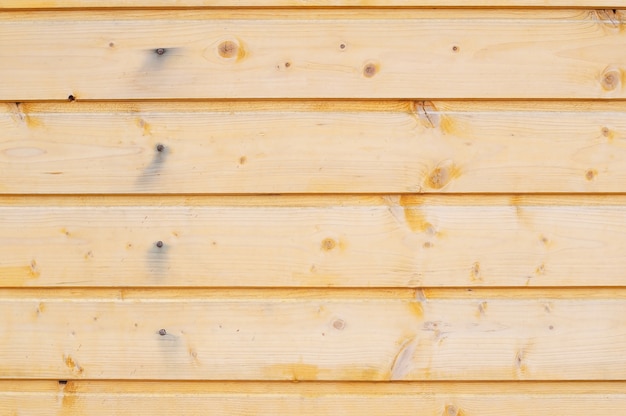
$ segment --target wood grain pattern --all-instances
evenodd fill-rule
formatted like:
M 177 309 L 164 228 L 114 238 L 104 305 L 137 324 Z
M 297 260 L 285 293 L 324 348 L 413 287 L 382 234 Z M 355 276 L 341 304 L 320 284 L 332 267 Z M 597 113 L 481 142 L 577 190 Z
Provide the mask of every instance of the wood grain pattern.
M 626 384 L 622 382 L 553 382 L 549 383 L 519 382 L 428 383 L 416 382 L 391 383 L 283 382 L 260 383 L 256 382 L 134 382 L 68 381 L 65 385 L 54 381 L 10 381 L 0 382 L 0 413 L 11 415 L 47 416 L 51 414 L 67 416 L 96 416 L 149 414 L 156 416 L 170 416 L 173 408 L 179 416 L 205 416 L 209 410 L 212 415 L 226 416 L 263 415 L 291 416 L 295 414 L 308 415 L 337 414 L 352 416 L 370 415 L 425 416 L 457 415 L 508 416 L 587 416 L 593 414 L 609 414 L 626 405 Z
M 626 407 L 626 184 L 626 37 L 626 10 L 618 0 L 0 0 L 0 414 L 14 416 L 71 415 L 319 415 L 536 416 L 613 414 Z
M 626 103 L 573 103 L 425 102 L 316 102 L 308 103 L 266 102 L 86 104 L 78 103 L 48 105 L 7 103 L 0 110 L 0 193 L 76 194 L 123 193 L 217 193 L 465 192 L 626 192 Z
M 91 298 L 89 291 L 76 291 L 70 296 L 56 296 L 50 291 L 37 293 L 34 297 L 14 291 L 0 298 L 0 312 L 4 322 L 0 331 L 0 378 L 215 380 L 623 380 L 626 376 L 626 301 L 622 298 L 587 299 L 581 298 L 515 298 L 482 296 L 479 291 L 470 299 L 416 297 L 368 299 L 366 292 L 360 298 L 266 299 L 260 291 L 255 298 L 172 298 L 168 291 L 164 297 L 128 298 Z
M 623 6 L 622 0 L 465 0 L 461 1 L 457 0 L 175 0 L 135 0 L 131 1 L 125 0 L 4 0 L 0 5 L 0 9 L 56 9 L 79 8 L 135 8 L 142 7 L 171 8 L 194 7 L 235 7 L 239 8 L 250 7 L 370 7 L 527 7 L 562 7 L 573 8 L 592 7 L 611 8 Z
M 577 206 L 566 198 L 550 198 L 548 203 L 535 204 L 513 197 L 501 205 L 480 204 L 480 199 L 459 197 L 443 203 L 424 198 L 380 197 L 380 203 L 360 205 L 357 198 L 327 206 L 276 206 L 278 199 L 270 206 L 210 206 L 142 205 L 138 199 L 135 206 L 6 206 L 0 208 L 0 253 L 0 285 L 5 287 L 26 286 L 143 286 L 306 287 L 532 286 L 624 286 L 626 261 L 623 255 L 624 236 L 626 232 L 626 207 L 618 204 Z
M 0 17 L 0 101 L 86 99 L 315 98 L 563 98 L 626 98 L 624 75 L 626 57 L 618 52 L 626 41 L 623 11 L 607 12 L 580 10 L 509 11 L 493 10 L 304 10 L 277 9 L 269 11 L 255 10 L 134 11 L 50 12 L 5 12 Z

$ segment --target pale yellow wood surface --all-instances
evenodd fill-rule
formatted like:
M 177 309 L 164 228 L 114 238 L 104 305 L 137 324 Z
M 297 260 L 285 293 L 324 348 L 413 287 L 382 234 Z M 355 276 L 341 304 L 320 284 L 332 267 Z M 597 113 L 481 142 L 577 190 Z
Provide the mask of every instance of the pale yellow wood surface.
M 174 0 L 42 0 L 3 0 L 0 4 L 0 10 L 5 9 L 96 8 L 126 8 L 147 7 L 170 8 L 193 7 L 333 7 L 472 7 L 565 7 L 569 8 L 580 7 L 603 7 L 610 8 L 623 6 L 623 0 Z
M 274 10 L 180 11 L 5 12 L 0 17 L 0 101 L 87 99 L 319 98 L 626 98 L 624 75 L 626 55 L 618 53 L 626 42 L 624 11 L 610 12 L 587 10 L 374 10 L 350 9 L 341 11 L 278 9 Z
M 626 192 L 626 104 L 622 102 L 530 103 L 506 104 L 495 102 L 379 102 L 338 102 L 289 103 L 285 102 L 157 103 L 104 104 L 66 103 L 50 105 L 8 103 L 0 106 L 0 193 L 259 193 L 432 192 Z
M 148 414 L 156 416 L 204 416 L 208 414 L 229 416 L 258 415 L 284 416 L 303 415 L 336 415 L 459 416 L 470 415 L 493 416 L 582 416 L 612 414 L 626 406 L 626 384 L 622 382 L 552 382 L 548 384 L 531 382 L 424 383 L 420 382 L 387 383 L 283 382 L 262 383 L 254 382 L 119 382 L 68 381 L 66 385 L 54 381 L 10 381 L 0 382 L 0 413 L 18 416 L 45 416 L 49 415 L 72 416 L 99 416 Z
M 616 0 L 54 0 L 0 0 L 0 265 L 0 415 L 295 415 L 571 416 L 617 414 L 626 407 L 626 184 L 626 54 L 626 9 Z
M 552 198 L 537 204 L 514 197 L 500 204 L 501 198 L 482 204 L 475 197 L 457 197 L 443 204 L 436 199 L 391 196 L 380 198 L 378 205 L 365 198 L 363 206 L 357 198 L 343 202 L 339 196 L 333 205 L 288 206 L 289 198 L 283 206 L 210 206 L 142 205 L 138 198 L 135 206 L 5 206 L 0 209 L 0 286 L 208 286 L 325 287 L 512 286 L 625 286 L 626 259 L 623 252 L 626 229 L 626 209 L 624 198 L 617 198 L 622 204 L 578 206 L 567 197 Z
M 403 298 L 368 297 L 328 298 L 322 293 L 318 298 L 265 299 L 261 291 L 256 298 L 172 298 L 168 290 L 160 297 L 90 297 L 90 291 L 75 291 L 69 296 L 48 291 L 29 294 L 15 291 L 3 292 L 0 305 L 3 324 L 0 330 L 0 378 L 107 379 L 275 380 L 623 380 L 626 376 L 626 300 L 611 297 L 610 292 L 605 299 L 534 297 L 519 298 L 484 296 L 478 291 L 473 298 L 429 298 L 426 292 Z

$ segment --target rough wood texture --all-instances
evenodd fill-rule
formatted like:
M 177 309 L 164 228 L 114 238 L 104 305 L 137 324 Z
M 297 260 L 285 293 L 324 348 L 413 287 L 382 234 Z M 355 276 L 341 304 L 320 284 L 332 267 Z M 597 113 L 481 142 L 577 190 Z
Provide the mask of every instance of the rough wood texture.
M 510 7 L 565 7 L 569 8 L 590 7 L 612 8 L 623 6 L 622 0 L 462 0 L 321 0 L 178 0 L 174 2 L 170 0 L 32 0 L 3 0 L 0 4 L 0 9 L 52 9 L 75 8 L 129 8 L 146 7 L 169 8 L 194 7 L 235 7 L 239 8 L 246 7 L 378 7 Z
M 395 297 L 341 297 L 318 294 L 318 298 L 273 298 L 257 291 L 254 298 L 211 298 L 199 293 L 190 298 L 183 294 L 173 299 L 173 291 L 167 291 L 164 297 L 126 294 L 123 290 L 114 297 L 93 297 L 91 292 L 76 291 L 55 296 L 54 292 L 2 292 L 0 307 L 3 323 L 0 333 L 1 352 L 0 378 L 103 379 L 276 380 L 623 380 L 626 376 L 626 299 L 624 291 L 615 291 L 604 298 L 564 297 L 509 297 L 510 290 L 498 296 L 475 292 L 460 298 L 446 296 L 430 297 L 428 292 L 417 291 L 417 296 Z
M 528 200 L 521 198 L 417 198 L 390 196 L 372 200 L 335 198 L 334 205 L 306 206 L 306 198 L 297 206 L 289 206 L 291 200 L 273 199 L 273 206 L 229 206 L 225 199 L 222 206 L 168 206 L 166 197 L 151 201 L 162 206 L 149 206 L 136 199 L 137 206 L 84 207 L 80 206 L 7 206 L 0 208 L 0 253 L 0 285 L 5 286 L 314 286 L 357 287 L 480 286 L 624 286 L 626 262 L 623 251 L 626 228 L 626 200 L 616 197 L 611 204 L 575 205 L 582 200 L 564 197 Z
M 614 413 L 616 409 L 626 407 L 626 383 L 552 382 L 548 385 L 534 382 L 460 383 L 427 383 L 415 382 L 391 383 L 277 382 L 268 383 L 246 382 L 119 382 L 68 381 L 65 385 L 54 381 L 12 381 L 0 383 L 0 413 L 10 415 L 47 416 L 52 414 L 67 416 L 97 416 L 149 414 L 155 416 L 170 416 L 174 408 L 178 416 L 204 416 L 208 414 L 220 416 L 266 415 L 279 416 L 307 415 L 386 416 L 457 416 L 470 415 L 493 416 L 583 416 Z
M 0 17 L 0 101 L 88 99 L 311 98 L 626 98 L 624 75 L 626 55 L 619 53 L 626 41 L 624 11 L 552 10 L 509 11 L 491 10 L 301 10 L 278 9 L 269 11 L 125 11 L 59 12 L 5 12 Z
M 68 103 L 49 105 L 8 103 L 0 106 L 0 193 L 135 193 L 210 193 L 471 192 L 626 192 L 626 104 L 585 102 L 565 103 L 433 102 L 380 102 L 236 102 L 181 104 L 163 103 L 102 104 Z

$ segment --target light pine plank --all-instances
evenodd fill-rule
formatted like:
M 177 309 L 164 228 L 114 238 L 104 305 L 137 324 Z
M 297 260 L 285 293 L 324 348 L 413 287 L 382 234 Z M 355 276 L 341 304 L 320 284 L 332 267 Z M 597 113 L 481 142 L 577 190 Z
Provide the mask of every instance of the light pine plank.
M 359 416 L 364 414 L 385 416 L 389 415 L 460 416 L 464 415 L 507 416 L 585 416 L 595 414 L 609 414 L 626 405 L 626 384 L 622 382 L 559 382 L 435 383 L 413 382 L 394 383 L 276 382 L 133 382 L 69 381 L 65 385 L 54 381 L 11 381 L 0 382 L 0 413 L 11 415 L 43 416 L 52 414 L 64 416 L 99 416 L 148 414 L 158 416 L 170 416 L 173 408 L 180 416 L 204 416 L 209 412 L 213 415 L 264 415 L 291 416 L 295 414 L 310 415 L 336 415 Z
M 0 9 L 52 9 L 75 8 L 131 8 L 146 7 L 169 8 L 196 7 L 333 7 L 472 7 L 565 7 L 569 8 L 580 7 L 597 7 L 610 8 L 624 6 L 620 0 L 178 0 L 174 2 L 170 0 L 47 0 L 4 0 L 0 5 Z
M 479 292 L 475 298 L 429 298 L 426 293 L 413 297 L 369 298 L 366 292 L 360 298 L 272 299 L 259 292 L 256 298 L 171 298 L 167 291 L 163 297 L 129 298 L 91 298 L 88 291 L 77 291 L 71 296 L 56 296 L 49 291 L 34 297 L 14 291 L 0 299 L 0 312 L 4 322 L 0 331 L 0 377 L 6 379 L 24 378 L 53 379 L 266 380 L 621 380 L 626 377 L 626 302 L 623 297 L 598 299 L 541 297 L 537 298 L 481 297 Z
M 363 205 L 338 202 L 329 206 L 142 206 L 139 199 L 136 206 L 6 206 L 0 208 L 0 285 L 5 287 L 26 286 L 125 286 L 319 287 L 522 286 L 624 286 L 626 262 L 623 251 L 626 228 L 626 207 L 617 204 L 578 206 L 551 197 L 552 204 L 534 204 L 513 197 L 505 204 L 481 205 L 468 198 L 457 198 L 447 203 L 424 203 L 427 199 L 388 196 L 381 204 Z
M 618 52 L 626 41 L 623 11 L 567 10 L 356 10 L 281 10 L 150 11 L 3 13 L 0 17 L 0 101 L 86 99 L 304 98 L 625 98 L 624 77 L 626 57 Z
M 324 194 L 271 194 L 249 195 L 245 194 L 223 195 L 188 195 L 184 194 L 162 195 L 57 195 L 0 195 L 0 207 L 26 207 L 47 206 L 70 207 L 181 207 L 281 207 L 333 207 L 356 206 L 364 207 L 389 204 L 400 197 L 403 205 L 483 206 L 520 205 L 547 206 L 554 205 L 571 207 L 578 206 L 626 206 L 626 194 L 591 194 L 404 194 L 400 195 L 368 194 L 344 194 L 340 195 Z
M 270 102 L 85 104 L 77 103 L 48 105 L 6 103 L 0 112 L 0 193 L 61 193 L 307 193 L 378 192 L 626 192 L 626 104 L 582 102 L 568 103 L 522 103 L 505 105 L 497 102 L 381 102 L 322 102 L 304 103 Z

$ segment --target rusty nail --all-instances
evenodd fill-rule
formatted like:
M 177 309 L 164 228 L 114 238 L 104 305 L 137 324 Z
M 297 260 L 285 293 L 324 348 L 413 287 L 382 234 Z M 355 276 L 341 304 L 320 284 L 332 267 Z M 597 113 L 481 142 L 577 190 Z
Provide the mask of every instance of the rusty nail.
M 163 243 L 162 241 L 158 241 L 157 240 L 156 245 L 158 248 L 162 248 L 163 247 Z
M 167 334 L 166 330 L 164 329 L 160 329 L 159 331 L 159 335 L 163 336 Z
M 162 152 L 164 149 L 165 148 L 164 145 L 160 144 L 159 143 L 156 147 L 156 149 L 158 152 Z
M 155 51 L 157 55 L 162 55 L 167 51 L 163 48 L 157 48 Z

